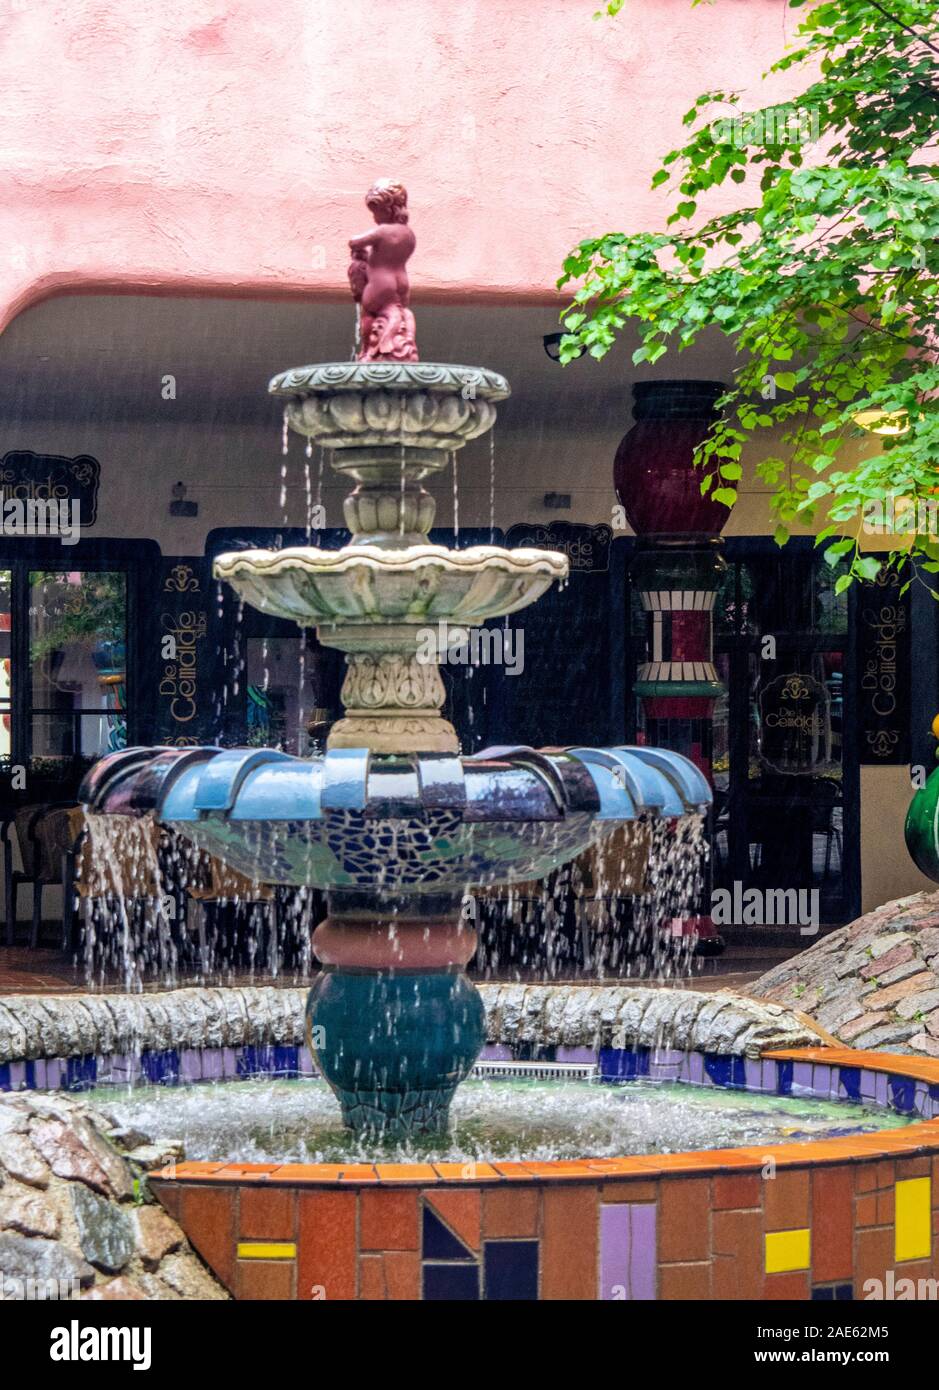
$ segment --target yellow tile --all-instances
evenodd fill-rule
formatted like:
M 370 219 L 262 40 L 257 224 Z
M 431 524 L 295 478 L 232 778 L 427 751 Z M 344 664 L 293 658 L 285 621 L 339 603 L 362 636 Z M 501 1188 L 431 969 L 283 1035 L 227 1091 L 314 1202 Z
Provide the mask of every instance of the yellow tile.
M 237 1245 L 237 1255 L 239 1259 L 251 1259 L 284 1260 L 296 1258 L 296 1245 L 292 1243 L 280 1242 L 244 1242 Z
M 807 1269 L 810 1263 L 810 1230 L 804 1229 L 767 1233 L 765 1239 L 765 1270 L 768 1274 Z
M 931 1182 L 929 1176 L 897 1181 L 895 1185 L 895 1259 L 899 1261 L 928 1258 L 931 1252 L 930 1210 Z

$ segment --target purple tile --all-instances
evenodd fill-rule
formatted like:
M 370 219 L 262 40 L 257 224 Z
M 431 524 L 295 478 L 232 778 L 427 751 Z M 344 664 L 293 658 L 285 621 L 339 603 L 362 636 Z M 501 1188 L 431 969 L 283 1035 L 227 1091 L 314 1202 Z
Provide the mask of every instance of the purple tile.
M 485 1044 L 479 1055 L 479 1060 L 484 1061 L 511 1061 L 513 1057 L 511 1046 L 499 1044 Z
M 874 1095 L 875 1103 L 879 1105 L 888 1105 L 888 1075 L 885 1073 L 875 1073 L 875 1091 Z
M 793 1066 L 792 1085 L 791 1089 L 792 1094 L 805 1096 L 813 1094 L 812 1063 L 798 1062 Z
M 763 1060 L 761 1064 L 762 1076 L 760 1089 L 771 1094 L 775 1094 L 777 1089 L 777 1066 L 775 1061 L 771 1060 Z
M 751 1059 L 745 1059 L 744 1069 L 746 1089 L 749 1091 L 760 1091 L 762 1088 L 762 1064 L 759 1060 Z
M 65 1063 L 62 1059 L 47 1059 L 46 1066 L 46 1089 L 59 1089 L 64 1085 L 67 1075 L 67 1069 Z
M 914 1106 L 916 1113 L 925 1118 L 931 1118 L 931 1104 L 926 1085 L 916 1085 Z
M 127 1085 L 135 1083 L 140 1077 L 142 1069 L 139 1057 L 120 1055 L 114 1055 L 109 1060 L 110 1069 L 109 1080 L 112 1084 Z
M 203 1080 L 214 1080 L 221 1079 L 224 1073 L 222 1049 L 217 1048 L 202 1049 L 201 1067 Z
M 226 1079 L 238 1077 L 238 1056 L 233 1048 L 224 1048 L 222 1051 L 222 1074 Z
M 863 1099 L 868 1100 L 874 1100 L 876 1089 L 876 1078 L 877 1074 L 869 1070 L 865 1069 L 860 1072 L 860 1092 Z
M 635 1204 L 624 1203 L 600 1205 L 600 1299 L 605 1301 L 642 1300 L 647 1301 L 656 1299 L 656 1206 L 652 1203 Z
M 179 1055 L 179 1079 L 181 1083 L 190 1084 L 201 1081 L 203 1076 L 202 1053 L 196 1049 L 184 1049 Z
M 298 1064 L 299 1073 L 304 1076 L 312 1076 L 318 1073 L 311 1054 L 308 1047 L 304 1046 L 299 1049 Z
M 705 1076 L 704 1058 L 702 1053 L 697 1052 L 688 1053 L 688 1070 L 687 1079 L 690 1084 L 699 1085 L 704 1084 Z
M 571 1063 L 585 1065 L 595 1065 L 597 1061 L 597 1050 L 584 1047 L 565 1047 L 559 1046 L 556 1050 L 556 1061 L 560 1063 Z
M 10 1089 L 14 1091 L 24 1089 L 26 1084 L 26 1066 L 25 1062 L 10 1062 L 9 1075 L 9 1079 Z
M 45 1059 L 40 1059 L 33 1062 L 34 1072 L 34 1085 L 36 1089 L 47 1089 L 47 1064 Z
M 814 1064 L 812 1078 L 812 1086 L 817 1099 L 827 1099 L 831 1096 L 832 1082 L 832 1068 L 825 1064 Z

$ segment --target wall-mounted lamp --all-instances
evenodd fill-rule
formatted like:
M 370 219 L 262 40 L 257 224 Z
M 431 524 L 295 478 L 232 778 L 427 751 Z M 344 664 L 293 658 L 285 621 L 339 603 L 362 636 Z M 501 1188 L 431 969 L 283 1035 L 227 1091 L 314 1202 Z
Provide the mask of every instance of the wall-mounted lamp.
M 171 490 L 171 501 L 169 507 L 169 515 L 176 517 L 196 517 L 198 513 L 198 503 L 187 499 L 187 489 L 183 481 L 178 481 Z
M 543 344 L 546 354 L 553 362 L 560 362 L 560 346 L 562 338 L 566 335 L 562 332 L 556 332 L 543 336 Z M 575 353 L 575 357 L 580 357 L 584 353 L 584 349 L 581 345 Z
M 910 428 L 907 412 L 902 410 L 894 412 L 872 409 L 857 412 L 853 417 L 854 423 L 864 430 L 883 436 L 898 436 L 907 432 Z

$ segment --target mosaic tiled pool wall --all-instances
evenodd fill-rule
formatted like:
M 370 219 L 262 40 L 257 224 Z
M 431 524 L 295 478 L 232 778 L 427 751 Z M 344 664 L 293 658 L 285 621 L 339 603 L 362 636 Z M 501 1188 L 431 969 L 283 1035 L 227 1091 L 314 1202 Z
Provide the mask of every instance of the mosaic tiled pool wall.
M 939 1062 L 837 1049 L 809 1049 L 770 1053 L 752 1065 L 723 1057 L 729 1073 L 701 1058 L 702 1082 L 727 1085 L 753 1078 L 767 1091 L 870 1099 L 933 1117 L 902 1129 L 808 1143 L 634 1158 L 486 1164 L 232 1165 L 184 1163 L 151 1178 L 153 1189 L 215 1273 L 238 1299 L 492 1300 L 858 1299 L 939 1279 Z M 679 1067 L 697 1065 L 678 1053 L 647 1065 Z

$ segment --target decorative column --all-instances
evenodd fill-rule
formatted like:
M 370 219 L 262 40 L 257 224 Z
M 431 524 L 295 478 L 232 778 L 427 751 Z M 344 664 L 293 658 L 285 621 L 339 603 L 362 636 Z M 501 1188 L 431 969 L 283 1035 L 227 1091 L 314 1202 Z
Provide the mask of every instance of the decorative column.
M 629 571 L 647 617 L 647 658 L 639 667 L 634 689 L 643 702 L 646 742 L 687 755 L 711 779 L 714 700 L 724 691 L 713 662 L 713 608 L 725 567 L 720 534 L 729 512 L 700 491 L 701 473 L 692 465 L 695 448 L 704 440 L 715 418 L 715 402 L 725 389 L 718 381 L 664 380 L 634 385 L 634 424 L 619 444 L 614 463 L 614 484 L 618 498 L 637 537 L 637 549 Z M 723 946 L 707 914 L 683 919 L 682 935 L 697 934 L 701 953 L 717 953 Z

